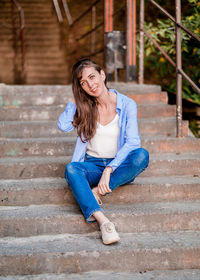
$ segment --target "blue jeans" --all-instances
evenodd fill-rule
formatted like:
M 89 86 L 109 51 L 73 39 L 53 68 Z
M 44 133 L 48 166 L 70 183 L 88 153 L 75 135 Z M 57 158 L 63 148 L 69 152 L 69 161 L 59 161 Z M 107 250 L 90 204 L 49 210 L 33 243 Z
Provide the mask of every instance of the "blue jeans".
M 78 203 L 87 222 L 92 222 L 96 221 L 92 215 L 97 211 L 103 211 L 97 202 L 92 192 L 91 187 L 97 186 L 99 182 L 103 172 L 106 166 L 111 162 L 112 158 L 97 158 L 90 156 L 86 154 L 84 162 L 72 162 L 67 165 L 65 171 L 65 176 L 66 180 L 72 191 L 74 196 Z M 117 187 L 124 184 L 128 183 L 132 181 L 143 171 L 147 168 L 149 161 L 149 152 L 142 148 L 138 148 L 130 152 L 126 158 L 116 170 L 112 173 L 111 173 L 109 186 L 112 191 Z

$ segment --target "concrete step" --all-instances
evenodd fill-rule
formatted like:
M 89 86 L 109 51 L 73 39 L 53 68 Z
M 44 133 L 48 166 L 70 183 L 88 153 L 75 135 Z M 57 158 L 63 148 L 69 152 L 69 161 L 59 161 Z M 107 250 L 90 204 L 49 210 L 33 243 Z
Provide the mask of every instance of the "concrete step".
M 159 232 L 185 230 L 200 230 L 200 225 L 199 221 L 200 217 L 200 201 L 182 201 L 178 202 L 163 202 L 120 204 L 104 204 L 102 207 L 109 219 L 112 220 L 117 227 L 118 231 L 127 233 L 136 232 Z M 91 224 L 86 223 L 80 211 L 78 206 L 36 205 L 31 205 L 22 207 L 17 206 L 11 207 L 0 207 L 0 237 L 9 237 L 7 236 L 23 237 L 37 235 L 62 234 L 66 233 L 75 234 L 82 234 L 97 231 L 98 227 L 97 223 Z
M 13 139 L 4 140 L 0 142 L 0 154 L 2 157 L 25 156 L 60 156 L 65 155 L 70 156 L 74 153 L 73 152 L 75 146 L 75 142 L 77 138 L 76 136 L 68 136 L 70 137 L 65 137 L 59 138 L 61 137 L 51 138 L 45 138 Z
M 50 67 L 49 68 L 49 71 L 45 73 L 45 69 L 48 68 L 48 66 L 42 65 L 42 61 L 41 64 L 41 65 L 38 70 L 38 67 L 34 68 L 34 66 L 31 66 L 28 70 L 29 72 L 28 76 L 27 74 L 28 79 L 43 79 L 44 81 L 45 77 L 47 79 L 51 79 L 51 78 L 55 80 L 56 79 L 67 79 L 68 77 L 65 72 L 64 74 L 62 70 L 60 66 L 59 68 L 59 65 L 57 65 Z M 38 73 L 42 73 L 39 77 L 39 74 Z
M 0 158 L 0 179 L 22 179 L 46 177 L 64 177 L 65 165 L 71 161 L 71 157 L 67 156 L 53 157 L 38 157 L 26 157 L 4 158 Z M 195 153 L 173 154 L 166 153 L 164 154 L 150 154 L 150 165 L 140 176 L 144 177 L 153 176 L 158 176 L 187 175 L 200 176 L 200 153 Z
M 38 66 L 34 71 L 34 66 L 32 69 L 29 73 L 28 76 L 29 78 L 33 78 L 33 79 L 37 77 L 41 76 L 41 79 L 46 77 L 50 77 L 54 78 L 54 77 L 62 79 L 60 78 L 67 78 L 67 75 L 64 71 L 64 74 L 61 68 L 60 70 L 62 71 L 58 71 L 57 67 L 55 65 L 55 69 L 51 69 L 47 72 L 46 73 L 44 72 L 40 72 L 40 74 L 38 74 L 38 68 L 37 70 Z M 56 61 L 56 58 L 55 59 Z M 44 68 L 45 70 L 45 67 Z
M 71 86 L 43 86 L 45 85 L 37 86 L 13 86 L 1 85 L 0 88 L 2 104 L 4 106 L 8 106 L 12 105 L 16 106 L 39 105 L 54 105 L 67 104 L 68 100 L 72 100 L 72 93 Z
M 24 121 L 43 120 L 57 120 L 60 114 L 64 111 L 65 107 L 64 103 L 63 105 L 45 106 L 46 105 L 41 106 L 37 105 L 33 106 L 23 106 L 17 107 L 13 105 L 1 107 L 1 113 L 0 120 L 9 121 L 13 121 L 20 120 Z M 174 105 L 170 106 L 166 104 L 160 104 L 156 105 L 139 105 L 138 108 L 138 117 L 141 118 L 170 117 L 174 117 L 176 112 L 176 109 Z
M 0 240 L 1 252 L 0 250 L 1 260 L 0 269 L 2 275 L 25 275 L 45 273 L 77 273 L 95 270 L 130 272 L 136 272 L 158 270 L 165 270 L 196 269 L 200 269 L 200 231 L 183 231 L 179 232 L 172 232 L 134 233 L 120 234 L 121 239 L 119 243 L 112 246 L 104 246 L 98 233 L 93 233 L 85 235 L 71 234 L 30 237 L 26 238 L 4 238 Z
M 64 71 L 63 69 L 64 69 L 63 65 L 66 61 L 64 50 L 64 49 L 57 45 L 58 38 L 57 40 L 53 39 L 48 39 L 47 41 L 50 45 L 50 46 L 45 42 L 40 42 L 40 41 L 34 44 L 31 44 L 27 46 L 27 59 L 28 63 L 27 64 L 28 70 L 30 70 L 30 66 L 37 67 L 38 67 L 39 70 L 40 65 L 37 64 L 39 59 L 42 63 L 46 63 L 47 66 L 52 65 L 53 67 L 53 64 L 58 65 L 58 63 L 62 66 L 61 70 Z M 39 48 L 41 52 L 37 52 Z M 52 64 L 51 62 L 50 60 L 52 60 Z M 66 68 L 65 71 L 66 73 Z
M 54 85 L 55 84 L 64 85 L 68 82 L 67 77 L 65 78 L 51 76 L 43 77 L 37 76 L 33 76 L 35 77 L 27 77 L 27 84 L 36 85 L 39 83 L 46 85 L 52 85 L 50 84 Z
M 18 101 L 18 106 L 31 105 L 54 105 L 67 104 L 68 100 L 72 99 L 72 92 L 71 85 L 65 86 L 47 86 L 43 85 L 31 86 L 13 86 L 1 85 L 0 90 L 2 96 L 3 104 L 6 106 L 14 105 L 12 101 Z M 142 92 L 143 87 L 140 88 L 138 85 L 132 85 L 132 90 L 129 94 L 129 86 L 120 93 L 131 95 L 138 105 L 140 104 L 158 104 L 162 103 L 166 104 L 168 98 L 166 92 L 156 92 L 150 91 L 152 89 L 154 89 L 154 86 L 148 85 L 143 89 L 147 91 Z M 120 85 L 115 89 L 121 89 Z
M 53 137 L 64 136 L 64 133 L 57 129 L 57 121 L 0 121 L 0 138 L 28 138 Z M 139 119 L 138 122 L 139 130 L 141 135 L 153 135 L 176 136 L 176 118 L 170 118 L 164 117 L 166 118 L 160 118 L 159 123 L 156 118 L 149 118 Z M 183 121 L 182 132 L 183 130 L 183 135 L 188 135 L 189 131 L 188 130 L 188 121 Z
M 134 93 L 142 93 L 140 94 L 147 93 L 160 93 L 161 91 L 161 86 L 157 85 L 144 84 L 140 84 L 140 85 L 133 82 L 127 82 L 129 83 L 123 82 L 108 82 L 108 84 L 107 84 L 109 88 L 115 88 L 121 92 Z
M 43 48 L 42 52 L 37 52 L 33 49 L 30 49 L 28 54 L 27 55 L 27 60 L 29 61 L 29 65 L 32 65 L 33 60 L 35 65 L 36 65 L 38 60 L 41 60 L 41 62 L 45 61 L 50 63 L 48 60 L 52 59 L 55 64 L 59 62 L 60 63 L 65 63 L 66 59 L 64 55 L 64 50 L 60 48 L 57 45 L 57 49 L 58 50 L 54 51 L 50 48 L 53 46 L 54 48 L 56 47 L 56 43 L 55 40 L 50 40 L 49 38 L 48 42 L 52 45 L 49 49 L 47 46 L 43 45 L 38 45 L 38 48 Z M 39 65 L 38 66 L 39 68 Z
M 16 157 L 37 156 L 61 156 L 65 155 L 68 156 L 72 155 L 77 137 L 74 132 L 64 137 L 46 138 L 13 138 L 1 140 L 0 145 L 0 155 L 3 157 Z M 166 136 L 160 137 L 157 136 L 153 137 L 149 137 L 143 136 L 141 139 L 142 147 L 146 148 L 150 153 L 169 153 L 200 152 L 200 139 L 192 137 L 177 138 L 165 137 Z
M 56 57 L 55 59 L 52 57 L 52 61 L 54 59 L 55 60 L 55 63 L 52 64 L 52 62 L 51 63 L 46 61 L 40 61 L 40 65 L 36 65 L 37 63 L 37 61 L 34 62 L 36 62 L 35 65 L 31 63 L 29 64 L 31 65 L 27 66 L 27 71 L 35 71 L 37 73 L 39 71 L 40 71 L 46 67 L 49 69 L 49 74 L 50 76 L 53 72 L 55 75 L 56 76 L 58 76 L 58 72 L 64 72 L 64 73 L 60 74 L 60 76 L 65 76 L 66 78 L 66 73 L 65 73 L 64 68 L 65 70 L 65 65 L 63 63 L 63 58 L 61 55 L 60 60 L 58 62 Z M 57 74 L 56 72 L 57 70 Z
M 102 197 L 103 204 L 110 203 L 124 203 L 122 204 L 131 203 L 158 202 L 171 202 L 183 200 L 200 200 L 200 177 L 188 176 L 183 175 L 181 176 L 166 176 L 160 177 L 156 176 L 152 177 L 137 177 L 134 182 L 125 186 L 118 187 L 112 194 Z M 35 178 L 31 179 L 9 180 L 8 179 L 0 180 L 0 198 L 1 206 L 21 206 L 49 204 L 70 206 L 75 203 L 74 197 L 64 178 Z
M 200 270 L 196 269 L 186 269 L 184 270 L 175 270 L 169 271 L 171 270 L 157 271 L 148 271 L 132 272 L 124 272 L 102 271 L 93 271 L 78 273 L 70 273 L 66 274 L 62 273 L 56 274 L 48 274 L 30 275 L 22 276 L 18 275 L 14 276 L 9 276 L 1 277 L 0 275 L 0 280 L 56 280 L 86 280 L 90 279 L 95 280 L 103 280 L 101 279 L 111 280 L 155 280 L 199 280 Z

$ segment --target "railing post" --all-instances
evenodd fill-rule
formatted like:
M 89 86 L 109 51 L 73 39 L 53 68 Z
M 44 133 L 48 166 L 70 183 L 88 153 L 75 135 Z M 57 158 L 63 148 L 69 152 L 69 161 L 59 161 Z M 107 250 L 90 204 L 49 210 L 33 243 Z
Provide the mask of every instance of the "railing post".
M 113 15 L 112 17 L 113 13 L 113 0 L 105 0 L 104 4 L 105 6 L 104 10 L 105 12 L 105 18 L 104 33 L 113 31 Z
M 127 18 L 126 37 L 126 47 L 127 45 L 126 54 L 126 81 L 136 81 L 136 0 L 127 0 Z
M 20 9 L 20 34 L 21 44 L 22 60 L 22 71 L 23 83 L 26 83 L 26 77 L 27 73 L 26 64 L 26 56 L 25 43 L 25 39 L 24 30 L 25 26 L 24 13 L 22 9 Z
M 107 32 L 112 32 L 113 30 L 113 0 L 104 0 L 104 66 L 106 69 L 106 48 L 107 36 Z M 107 74 L 108 81 L 110 79 L 109 74 Z
M 140 20 L 139 27 L 140 31 L 139 44 L 139 75 L 138 80 L 139 84 L 143 84 L 144 82 L 144 30 L 144 0 L 140 0 Z
M 180 27 L 176 25 L 176 108 L 177 128 L 177 137 L 182 137 L 182 76 L 180 72 L 179 74 L 179 69 L 182 69 L 182 59 L 181 40 L 181 29 Z M 181 0 L 175 0 L 176 8 L 176 23 L 181 23 Z
M 26 58 L 25 45 L 25 41 L 24 30 L 25 24 L 24 13 L 22 8 L 16 0 L 12 0 L 12 21 L 14 30 L 13 33 L 14 42 L 13 45 L 15 50 L 14 63 L 14 71 L 16 70 L 18 71 L 16 66 L 17 64 L 16 60 L 17 58 L 17 47 L 16 36 L 15 25 L 14 8 L 14 4 L 16 8 L 17 8 L 19 17 L 20 27 L 19 39 L 21 40 L 21 46 L 22 62 L 22 66 L 21 77 L 17 77 L 16 76 L 17 80 L 20 78 L 20 84 L 21 82 L 25 83 L 26 81 Z

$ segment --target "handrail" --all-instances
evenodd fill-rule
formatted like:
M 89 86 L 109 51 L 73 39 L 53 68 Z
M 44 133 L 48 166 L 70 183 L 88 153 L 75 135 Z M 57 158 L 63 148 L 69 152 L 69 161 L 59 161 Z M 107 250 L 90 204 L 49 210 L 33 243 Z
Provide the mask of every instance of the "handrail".
M 91 34 L 90 47 L 90 54 L 86 55 L 89 57 L 90 55 L 90 57 L 103 52 L 105 50 L 102 48 L 95 50 L 95 31 L 105 24 L 102 22 L 96 25 L 96 6 L 101 0 L 95 0 L 91 5 L 74 20 L 70 26 L 74 33 L 76 42 L 76 47 L 75 56 L 77 56 L 78 52 L 78 45 L 79 41 Z M 86 15 L 87 15 L 90 11 L 91 13 L 91 26 L 92 28 L 88 31 L 78 36 L 77 32 L 77 28 L 75 28 L 76 24 Z M 103 39 L 103 36 L 102 37 Z
M 177 98 L 176 107 L 177 129 L 177 137 L 182 137 L 182 77 L 186 79 L 190 85 L 194 88 L 197 93 L 200 94 L 200 89 L 190 78 L 183 70 L 182 67 L 181 42 L 181 29 L 188 33 L 191 36 L 200 42 L 200 38 L 181 24 L 181 4 L 180 0 L 175 0 L 176 8 L 176 19 L 169 14 L 166 10 L 153 0 L 148 0 L 160 10 L 171 20 L 175 23 L 176 29 L 176 65 L 175 63 L 162 48 L 152 37 L 144 28 L 144 0 L 140 0 L 140 37 L 139 66 L 139 84 L 143 84 L 144 80 L 144 34 L 146 35 L 165 57 L 176 69 L 176 79 L 177 83 L 176 84 Z
M 25 41 L 25 37 L 24 32 L 25 24 L 24 13 L 22 8 L 19 3 L 15 0 L 12 0 L 12 1 L 15 5 L 17 8 L 19 13 L 20 27 L 20 34 L 21 44 L 22 60 L 22 74 L 23 80 L 25 83 L 26 79 L 26 58 Z
M 82 18 L 89 12 L 92 10 L 92 7 L 97 5 L 101 0 L 97 0 L 91 4 L 88 8 L 89 9 L 87 9 L 80 15 L 74 20 L 71 26 L 71 27 L 75 25 L 74 24 L 80 20 Z
M 95 31 L 100 27 L 104 25 L 104 21 L 100 23 L 96 26 L 90 30 L 83 34 L 79 37 L 75 40 L 79 40 L 78 41 L 84 38 L 88 35 Z M 120 8 L 115 11 L 112 15 L 113 17 L 117 15 L 120 11 L 126 7 L 126 5 L 122 5 Z M 94 6 L 93 4 L 92 8 Z
M 159 9 L 169 18 L 179 27 L 181 28 L 187 33 L 191 36 L 193 37 L 200 42 L 200 38 L 195 34 L 180 23 L 176 22 L 176 19 L 172 16 L 163 8 L 157 3 L 153 0 L 148 0 Z
M 92 33 L 98 29 L 99 27 L 103 26 L 104 23 L 102 22 L 100 23 L 93 28 L 82 35 L 79 37 L 75 39 L 78 41 L 84 38 L 88 35 Z
M 70 27 L 71 26 L 73 22 L 71 16 L 70 12 L 69 11 L 68 5 L 66 1 L 67 0 L 62 0 L 63 5 L 66 17 L 67 17 Z
M 96 25 L 96 6 L 101 0 L 96 0 L 80 15 L 74 20 L 70 26 L 72 28 L 87 14 L 91 11 L 92 13 L 92 25 L 91 23 L 92 28 L 88 31 L 87 31 L 75 39 L 78 42 L 86 37 L 91 34 L 92 35 L 91 42 L 91 52 L 87 55 L 90 57 L 94 56 L 100 53 L 104 52 L 104 48 L 102 48 L 102 47 L 95 51 L 95 31 L 104 25 L 104 21 L 103 21 Z M 113 12 L 112 16 L 114 17 L 122 10 L 127 6 L 123 4 L 122 6 L 115 11 Z M 76 29 L 74 33 L 76 34 Z M 102 38 L 104 37 L 103 35 Z

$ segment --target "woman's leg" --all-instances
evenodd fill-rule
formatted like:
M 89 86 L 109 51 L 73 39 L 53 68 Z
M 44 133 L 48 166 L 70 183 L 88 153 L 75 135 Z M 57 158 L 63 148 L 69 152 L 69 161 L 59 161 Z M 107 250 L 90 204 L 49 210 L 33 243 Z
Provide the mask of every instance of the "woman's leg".
M 65 176 L 66 180 L 72 191 L 74 196 L 78 203 L 86 220 L 86 221 L 91 222 L 95 221 L 95 219 L 91 217 L 95 211 L 102 211 L 93 194 L 91 189 L 91 185 L 97 185 L 101 177 L 102 172 L 101 169 L 94 164 L 90 162 L 70 162 L 66 167 L 65 172 Z
M 127 157 L 117 169 L 111 174 L 110 181 L 109 185 L 111 190 L 113 190 L 117 187 L 132 181 L 142 172 L 148 167 L 149 161 L 149 155 L 148 151 L 142 148 L 138 148 L 138 149 L 131 151 Z
M 100 227 L 102 235 L 102 239 L 104 244 L 109 244 L 117 242 L 121 239 L 116 231 L 114 224 L 110 222 L 108 218 L 104 214 L 101 208 L 97 202 L 93 194 L 90 185 L 97 185 L 101 177 L 103 170 L 105 166 L 99 167 L 94 164 L 86 162 L 81 163 L 77 162 L 72 162 L 66 166 L 65 176 L 68 183 L 82 211 L 86 221 L 90 222 L 97 221 Z M 95 218 L 92 221 L 91 218 Z

